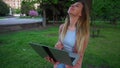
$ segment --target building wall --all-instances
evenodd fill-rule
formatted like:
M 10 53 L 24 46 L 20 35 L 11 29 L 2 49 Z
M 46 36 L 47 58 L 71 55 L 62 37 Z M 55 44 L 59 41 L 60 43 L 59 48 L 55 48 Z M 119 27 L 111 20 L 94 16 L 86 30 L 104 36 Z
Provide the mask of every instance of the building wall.
M 21 1 L 23 0 L 2 0 L 12 8 L 17 9 L 21 7 Z

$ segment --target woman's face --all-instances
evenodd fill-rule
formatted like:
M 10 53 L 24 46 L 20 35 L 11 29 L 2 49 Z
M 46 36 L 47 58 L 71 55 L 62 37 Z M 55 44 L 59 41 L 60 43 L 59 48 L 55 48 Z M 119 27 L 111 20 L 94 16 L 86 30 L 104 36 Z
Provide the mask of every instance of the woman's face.
M 82 10 L 83 6 L 81 2 L 77 2 L 73 4 L 69 7 L 68 12 L 69 15 L 80 16 L 82 15 Z

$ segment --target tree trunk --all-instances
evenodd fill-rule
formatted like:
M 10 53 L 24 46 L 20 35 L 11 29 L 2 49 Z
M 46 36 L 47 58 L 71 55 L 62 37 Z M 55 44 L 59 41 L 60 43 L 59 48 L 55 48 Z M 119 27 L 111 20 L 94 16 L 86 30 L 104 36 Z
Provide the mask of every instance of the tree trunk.
M 91 13 L 92 4 L 92 0 L 85 0 L 87 3 L 89 9 L 89 13 Z
M 113 25 L 117 25 L 117 21 L 115 17 L 114 19 L 110 20 L 110 23 Z
M 55 22 L 55 11 L 53 11 L 53 25 Z
M 58 21 L 58 17 L 56 13 L 55 18 L 55 22 L 57 25 Z
M 42 22 L 43 27 L 46 27 L 46 12 L 44 8 L 43 11 L 43 24 Z

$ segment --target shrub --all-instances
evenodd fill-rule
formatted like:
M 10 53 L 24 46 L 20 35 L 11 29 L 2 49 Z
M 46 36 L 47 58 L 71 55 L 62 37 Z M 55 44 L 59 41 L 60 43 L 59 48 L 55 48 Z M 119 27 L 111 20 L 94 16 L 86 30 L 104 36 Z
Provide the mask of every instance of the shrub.
M 38 16 L 38 12 L 34 10 L 30 10 L 29 12 L 29 16 L 36 17 L 34 16 Z
M 23 0 L 21 3 L 21 12 L 22 14 L 26 14 L 27 17 L 29 15 L 29 11 L 32 9 L 34 9 L 34 5 L 30 2 L 26 0 Z
M 15 13 L 17 14 L 20 14 L 21 12 L 21 10 L 19 9 L 15 9 Z

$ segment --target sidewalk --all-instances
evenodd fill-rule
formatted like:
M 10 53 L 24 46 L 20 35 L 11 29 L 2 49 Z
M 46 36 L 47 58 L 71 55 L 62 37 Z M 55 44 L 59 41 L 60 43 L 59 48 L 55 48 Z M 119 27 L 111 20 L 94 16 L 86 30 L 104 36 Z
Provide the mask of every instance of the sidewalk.
M 23 24 L 36 23 L 42 23 L 42 19 L 27 19 L 15 18 L 7 18 L 3 19 L 0 19 L 0 25 L 10 25 Z

